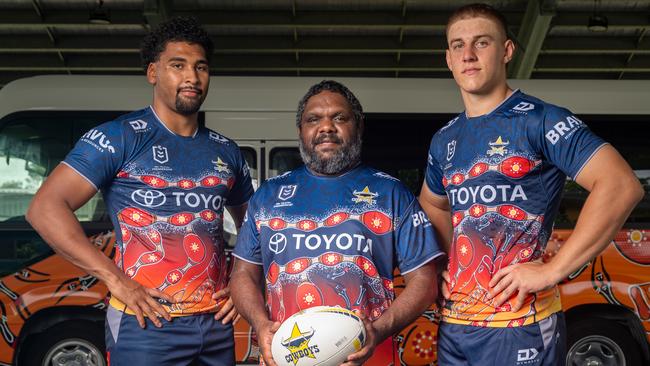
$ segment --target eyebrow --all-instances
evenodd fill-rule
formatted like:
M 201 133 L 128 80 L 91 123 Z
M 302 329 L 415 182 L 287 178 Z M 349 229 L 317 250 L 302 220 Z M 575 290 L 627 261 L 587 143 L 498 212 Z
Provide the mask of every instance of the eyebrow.
M 482 34 L 472 37 L 473 41 L 474 40 L 484 37 L 494 40 L 494 39 L 495 38 L 488 34 Z M 461 38 L 455 38 L 450 41 L 449 44 L 451 44 L 455 42 L 461 42 L 464 40 Z
M 187 62 L 187 58 L 186 60 L 185 58 L 176 56 L 169 59 L 167 62 Z M 208 64 L 208 61 L 205 59 L 201 59 L 197 61 L 197 64 L 201 63 Z

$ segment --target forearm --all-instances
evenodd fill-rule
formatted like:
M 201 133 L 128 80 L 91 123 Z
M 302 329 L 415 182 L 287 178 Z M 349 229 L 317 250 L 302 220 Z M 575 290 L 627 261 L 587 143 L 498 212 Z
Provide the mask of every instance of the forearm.
M 230 282 L 231 296 L 239 314 L 243 317 L 252 325 L 255 330 L 259 329 L 260 324 L 269 320 L 265 305 L 262 288 L 263 284 L 261 280 L 256 278 L 247 272 L 240 270 L 235 266 Z
M 620 229 L 634 207 L 643 196 L 637 181 L 615 187 L 611 186 L 595 186 L 589 195 L 582 209 L 573 232 L 567 241 L 563 244 L 558 252 L 549 263 L 552 269 L 551 274 L 557 283 L 599 254 L 611 241 Z
M 414 273 L 405 275 L 406 285 L 404 289 L 387 310 L 377 320 L 373 322 L 373 326 L 377 329 L 378 343 L 398 332 L 416 319 L 435 301 L 437 294 L 436 272 L 434 260 L 417 269 Z
M 30 206 L 26 215 L 28 221 L 45 241 L 59 254 L 67 260 L 108 284 L 116 283 L 123 274 L 112 261 L 92 244 L 84 232 L 72 209 L 62 201 L 57 202 L 49 200 L 43 201 L 37 197 Z

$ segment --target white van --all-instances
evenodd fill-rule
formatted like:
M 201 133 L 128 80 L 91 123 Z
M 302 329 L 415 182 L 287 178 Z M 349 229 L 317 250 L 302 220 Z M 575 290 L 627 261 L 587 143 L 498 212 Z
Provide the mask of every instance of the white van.
M 66 359 L 85 360 L 79 364 L 103 365 L 103 312 L 106 289 L 101 283 L 56 256 L 23 218 L 33 194 L 82 134 L 96 125 L 151 104 L 152 91 L 144 76 L 55 75 L 35 77 L 17 80 L 0 89 L 0 365 L 65 364 Z M 570 362 L 604 361 L 632 365 L 650 361 L 650 202 L 646 196 L 620 233 L 635 245 L 631 248 L 617 238 L 604 254 L 572 275 L 561 287 L 569 324 Z M 452 79 L 398 79 L 336 78 L 352 90 L 360 100 L 366 114 L 363 157 L 365 162 L 400 179 L 417 194 L 422 183 L 428 147 L 432 134 L 463 109 L 457 87 Z M 295 113 L 298 102 L 310 86 L 323 78 L 270 77 L 212 77 L 208 96 L 200 111 L 200 121 L 208 127 L 238 141 L 256 183 L 302 165 L 298 152 Z M 582 118 L 595 132 L 614 144 L 639 174 L 647 190 L 650 170 L 650 140 L 645 132 L 650 124 L 650 81 L 516 80 L 510 85 L 552 103 L 566 106 Z M 91 240 L 108 255 L 112 254 L 113 230 L 98 194 L 76 213 Z M 433 309 L 396 336 L 403 347 L 395 352 L 395 364 L 424 365 L 436 363 L 435 351 L 412 353 L 408 340 L 423 332 L 434 332 L 439 318 Z M 586 194 L 569 183 L 556 225 L 555 245 L 570 232 Z M 254 338 L 247 324 L 241 322 L 236 326 L 237 361 L 254 363 L 257 356 Z M 234 227 L 226 227 L 230 243 L 234 243 Z M 435 340 L 425 347 L 435 350 Z

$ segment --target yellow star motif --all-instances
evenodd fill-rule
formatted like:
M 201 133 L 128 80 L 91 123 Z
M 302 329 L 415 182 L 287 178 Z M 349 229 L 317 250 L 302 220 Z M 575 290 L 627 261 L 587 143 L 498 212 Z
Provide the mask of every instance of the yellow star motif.
M 515 217 L 517 215 L 517 211 L 515 209 L 511 209 L 510 211 L 509 209 L 509 216 L 511 217 Z
M 296 262 L 293 266 L 293 269 L 296 271 L 300 270 L 302 268 L 302 264 L 301 266 L 300 262 Z
M 185 216 L 184 215 L 180 215 L 182 216 L 179 216 L 178 221 L 180 223 L 185 223 L 187 220 Z
M 464 245 L 462 245 L 460 250 L 462 255 L 466 255 L 468 251 L 467 247 Z
M 377 228 L 379 228 L 380 227 L 382 223 L 381 219 L 377 218 L 374 218 L 372 221 L 372 225 Z
M 453 219 L 454 224 L 457 224 L 459 221 L 458 217 L 454 216 Z
M 520 165 L 518 164 L 513 164 L 511 168 L 513 170 L 511 171 L 518 172 L 520 169 Z
M 312 293 L 308 293 L 303 297 L 304 301 L 308 304 L 311 304 L 315 299 L 315 298 Z
M 206 218 L 211 219 L 213 218 L 213 216 L 212 212 L 207 212 L 206 214 Z
M 155 185 L 156 184 L 158 183 L 158 179 L 156 178 L 152 178 L 150 181 L 150 183 Z
M 327 262 L 330 263 L 334 263 L 336 259 L 336 256 L 335 256 L 331 254 L 327 256 Z
M 286 347 L 292 354 L 300 354 L 304 356 L 300 357 L 292 357 L 292 360 L 295 366 L 298 362 L 301 357 L 307 357 L 315 359 L 315 356 L 309 347 L 309 341 L 313 335 L 313 331 L 308 332 L 304 333 L 299 330 L 297 323 L 294 323 L 294 326 L 292 330 L 291 335 L 288 339 L 282 341 L 282 345 Z
M 151 239 L 157 240 L 159 237 L 158 233 L 154 232 L 150 232 L 150 235 L 149 235 Z
M 157 260 L 159 258 L 154 254 L 152 254 L 148 256 L 148 259 L 152 262 Z
M 370 268 L 370 267 L 369 263 L 365 262 L 364 261 L 363 268 L 365 270 L 369 270 Z
M 136 272 L 132 269 L 131 269 L 127 271 L 127 273 L 131 278 L 134 274 Z
M 479 166 L 477 166 L 474 170 L 476 174 L 480 173 L 482 170 L 483 169 Z
M 213 178 L 209 178 L 208 181 L 209 184 L 214 184 L 214 179 Z
M 189 182 L 185 181 L 182 183 L 182 187 L 187 188 L 190 186 Z
M 474 209 L 474 213 L 476 214 L 480 214 L 481 213 L 481 209 L 479 207 L 475 207 Z
M 169 276 L 172 283 L 173 282 L 174 282 L 178 280 L 179 276 L 175 273 L 174 273 Z
M 195 242 L 193 242 L 190 247 L 193 252 L 197 252 L 199 248 L 199 245 Z
M 305 222 L 305 224 L 304 222 L 302 226 L 303 228 L 304 229 L 309 229 L 311 228 L 311 224 L 309 222 Z
M 132 215 L 132 219 L 135 221 L 140 221 L 141 217 L 140 214 L 136 213 L 133 213 Z
M 337 223 L 341 221 L 341 217 L 339 215 L 335 215 L 333 218 L 333 222 Z
M 460 182 L 460 178 L 457 176 L 453 178 L 454 182 L 454 183 L 458 183 Z

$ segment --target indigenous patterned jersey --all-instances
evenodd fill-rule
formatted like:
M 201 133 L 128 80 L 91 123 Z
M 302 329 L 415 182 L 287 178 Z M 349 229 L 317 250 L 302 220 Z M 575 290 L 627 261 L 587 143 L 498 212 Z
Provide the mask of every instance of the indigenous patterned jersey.
M 512 303 L 508 302 L 496 309 L 486 297 L 489 281 L 499 269 L 512 264 L 541 260 L 558 210 L 561 194 L 567 175 L 574 179 L 589 160 L 604 143 L 601 139 L 592 134 L 585 124 L 567 110 L 516 91 L 491 113 L 471 119 L 463 113 L 451 121 L 433 136 L 430 148 L 426 181 L 429 188 L 434 194 L 447 195 L 451 206 L 454 232 L 448 268 L 451 276 L 451 297 L 443 310 L 443 320 L 454 323 L 496 327 L 518 326 L 538 321 L 561 309 L 557 287 L 529 296 L 521 310 L 514 313 L 510 311 Z
M 271 319 L 281 322 L 299 310 L 319 305 L 339 306 L 360 311 L 375 320 L 388 308 L 394 298 L 393 269 L 397 265 L 403 274 L 414 270 L 442 254 L 435 240 L 432 227 L 413 195 L 396 179 L 386 174 L 364 166 L 360 166 L 339 177 L 314 176 L 304 167 L 267 181 L 256 193 L 249 204 L 246 220 L 239 235 L 234 255 L 243 260 L 263 266 L 266 282 L 267 304 Z
M 116 249 L 115 262 L 127 275 L 145 286 L 163 291 L 179 301 L 168 309 L 173 316 L 214 311 L 217 305 L 211 295 L 225 286 L 227 278 L 223 236 L 223 207 L 245 204 L 253 192 L 247 166 L 236 143 L 206 128 L 199 128 L 193 137 L 179 136 L 168 130 L 150 107 L 101 125 L 84 134 L 64 162 L 102 192 L 111 219 L 116 230 Z M 123 304 L 113 297 L 111 304 L 120 310 L 127 310 Z

